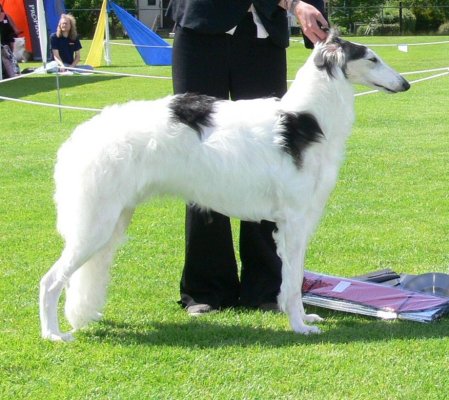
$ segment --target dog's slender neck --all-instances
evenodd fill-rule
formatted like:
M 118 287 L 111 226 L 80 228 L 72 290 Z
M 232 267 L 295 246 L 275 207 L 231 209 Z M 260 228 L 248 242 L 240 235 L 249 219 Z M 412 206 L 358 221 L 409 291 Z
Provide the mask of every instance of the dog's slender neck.
M 294 81 L 288 91 L 281 100 L 282 108 L 287 111 L 304 112 L 311 112 L 318 120 L 324 132 L 341 132 L 349 134 L 350 129 L 354 120 L 354 90 L 353 86 L 346 78 L 340 67 L 336 66 L 333 76 L 330 76 L 325 69 L 319 69 L 316 65 L 314 59 L 315 55 L 320 49 L 316 48 L 305 64 L 298 72 Z

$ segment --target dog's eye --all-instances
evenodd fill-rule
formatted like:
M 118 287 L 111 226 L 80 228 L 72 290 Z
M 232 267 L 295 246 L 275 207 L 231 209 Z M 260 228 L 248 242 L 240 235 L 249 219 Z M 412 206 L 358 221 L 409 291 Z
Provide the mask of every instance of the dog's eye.
M 378 62 L 378 59 L 375 57 L 374 57 L 367 59 L 371 62 L 376 63 Z

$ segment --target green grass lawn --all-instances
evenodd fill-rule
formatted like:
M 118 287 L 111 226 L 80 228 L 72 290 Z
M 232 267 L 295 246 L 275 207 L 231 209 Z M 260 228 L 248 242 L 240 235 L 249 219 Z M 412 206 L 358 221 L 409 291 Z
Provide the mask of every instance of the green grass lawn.
M 191 320 L 177 303 L 184 248 L 184 205 L 176 199 L 157 200 L 138 209 L 129 231 L 129 241 L 119 252 L 112 271 L 113 277 L 103 320 L 76 334 L 76 342 L 65 344 L 40 340 L 38 313 L 38 281 L 59 256 L 63 244 L 55 229 L 52 173 L 56 151 L 77 124 L 96 114 L 91 112 L 55 109 L 0 100 L 0 135 L 0 399 L 417 399 L 447 399 L 449 390 L 449 316 L 429 325 L 396 320 L 392 322 L 308 307 L 326 318 L 321 335 L 305 337 L 291 333 L 286 316 L 256 311 L 230 310 Z M 387 267 L 403 273 L 449 272 L 449 76 L 413 85 L 410 91 L 397 95 L 373 94 L 356 98 L 357 121 L 348 143 L 347 154 L 338 183 L 307 255 L 308 270 L 348 277 Z M 61 104 L 97 108 L 117 102 L 160 97 L 171 93 L 171 81 L 94 75 L 60 77 Z M 405 54 L 392 47 L 374 48 L 390 65 L 404 72 L 449 66 L 449 45 L 413 46 Z M 41 74 L 0 85 L 0 95 L 35 101 L 57 103 L 56 76 Z M 102 70 L 151 75 L 170 76 L 170 67 L 146 67 L 132 48 L 119 46 L 112 49 L 113 65 Z M 397 38 L 355 38 L 362 43 L 410 43 L 449 40 L 449 37 L 405 37 Z M 290 79 L 310 52 L 296 42 L 288 50 Z M 411 81 L 429 74 L 408 77 Z

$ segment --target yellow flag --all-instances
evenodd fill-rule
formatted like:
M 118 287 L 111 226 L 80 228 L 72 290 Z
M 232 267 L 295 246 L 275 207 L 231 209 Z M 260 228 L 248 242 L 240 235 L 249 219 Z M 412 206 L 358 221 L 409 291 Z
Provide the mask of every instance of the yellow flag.
M 102 6 L 94 36 L 87 58 L 85 63 L 94 67 L 100 67 L 103 53 L 103 45 L 105 33 L 106 15 L 106 6 L 107 0 L 103 0 Z

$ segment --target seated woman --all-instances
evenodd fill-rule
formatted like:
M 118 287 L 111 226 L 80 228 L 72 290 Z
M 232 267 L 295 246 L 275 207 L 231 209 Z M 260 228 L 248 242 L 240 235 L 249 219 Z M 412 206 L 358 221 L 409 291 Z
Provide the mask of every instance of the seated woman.
M 82 47 L 77 32 L 76 21 L 73 15 L 69 14 L 62 14 L 59 21 L 56 33 L 51 34 L 50 38 L 50 42 L 53 58 L 59 65 L 59 71 L 64 72 L 66 67 L 74 68 L 87 69 L 89 70 L 94 69 L 90 66 L 84 65 L 77 65 L 80 61 L 80 51 Z

